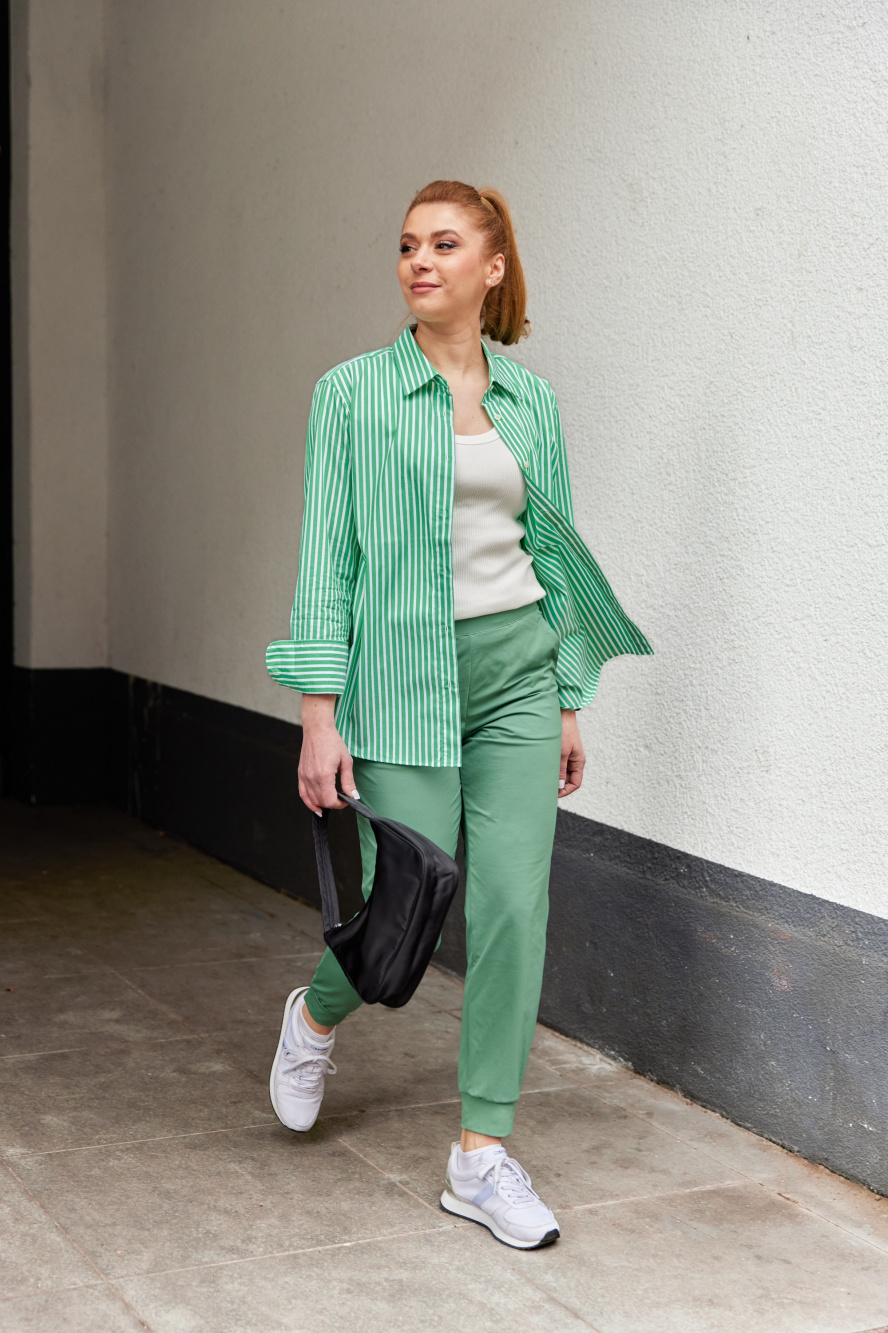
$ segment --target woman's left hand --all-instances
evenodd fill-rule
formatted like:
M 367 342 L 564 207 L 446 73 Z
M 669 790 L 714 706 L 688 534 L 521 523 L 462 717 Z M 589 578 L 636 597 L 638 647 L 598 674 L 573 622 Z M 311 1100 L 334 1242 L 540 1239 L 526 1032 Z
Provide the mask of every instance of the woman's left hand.
M 573 793 L 581 786 L 585 761 L 585 755 L 581 739 L 575 710 L 562 709 L 562 743 L 561 764 L 559 782 L 565 782 L 563 786 L 559 785 L 558 799 Z

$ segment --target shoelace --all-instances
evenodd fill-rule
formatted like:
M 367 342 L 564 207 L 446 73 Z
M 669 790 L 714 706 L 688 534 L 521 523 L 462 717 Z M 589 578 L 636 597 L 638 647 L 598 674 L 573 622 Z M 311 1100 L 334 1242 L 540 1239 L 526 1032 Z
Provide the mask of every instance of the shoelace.
M 306 1051 L 294 1052 L 285 1046 L 282 1053 L 290 1065 L 286 1076 L 294 1087 L 302 1091 L 315 1091 L 325 1072 L 333 1074 L 337 1073 L 337 1067 L 329 1056 Z
M 508 1156 L 500 1156 L 483 1175 L 492 1185 L 495 1192 L 501 1193 L 511 1205 L 525 1205 L 539 1202 L 539 1197 L 531 1187 L 531 1178 L 516 1160 Z

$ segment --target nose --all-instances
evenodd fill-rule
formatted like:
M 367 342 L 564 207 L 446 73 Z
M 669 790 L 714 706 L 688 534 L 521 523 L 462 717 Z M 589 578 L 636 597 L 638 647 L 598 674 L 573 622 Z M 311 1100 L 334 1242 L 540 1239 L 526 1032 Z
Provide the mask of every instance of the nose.
M 431 266 L 429 259 L 423 250 L 418 249 L 414 254 L 411 261 L 411 266 L 414 272 L 424 272 L 429 270 Z

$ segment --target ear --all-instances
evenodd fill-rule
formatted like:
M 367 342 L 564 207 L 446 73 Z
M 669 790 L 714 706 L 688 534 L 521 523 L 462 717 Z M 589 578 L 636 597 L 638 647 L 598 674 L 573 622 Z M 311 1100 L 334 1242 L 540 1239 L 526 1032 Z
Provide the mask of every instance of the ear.
M 503 280 L 505 266 L 504 255 L 498 254 L 490 261 L 488 269 L 487 278 L 488 285 L 492 287 L 497 285 Z

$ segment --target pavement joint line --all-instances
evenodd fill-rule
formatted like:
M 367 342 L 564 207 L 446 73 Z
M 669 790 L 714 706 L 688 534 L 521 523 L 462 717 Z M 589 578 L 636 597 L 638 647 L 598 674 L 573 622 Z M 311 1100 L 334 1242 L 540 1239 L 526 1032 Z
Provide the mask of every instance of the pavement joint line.
M 709 1183 L 696 1186 L 604 1200 L 581 1204 L 565 1205 L 560 1207 L 559 1212 L 578 1212 L 639 1202 L 649 1202 L 653 1200 L 665 1199 L 727 1188 L 740 1188 L 747 1184 L 747 1181 L 740 1179 Z
M 136 965 L 131 968 L 132 972 L 142 972 L 168 970 L 175 968 L 209 966 L 236 963 L 259 963 L 275 961 L 282 961 L 312 957 L 321 954 L 323 950 L 319 945 L 310 949 L 306 949 L 291 954 L 258 956 L 254 957 L 244 956 L 229 958 L 184 960 L 174 963 L 149 965 L 149 964 Z
M 117 1049 L 121 1046 L 143 1046 L 169 1044 L 191 1041 L 200 1040 L 199 1035 L 185 1034 L 178 1036 L 163 1038 L 147 1038 L 142 1040 L 124 1039 L 110 1039 L 107 1045 L 97 1047 L 94 1042 L 86 1045 L 47 1051 L 24 1052 L 0 1056 L 0 1063 L 15 1060 L 36 1059 L 57 1054 L 74 1053 L 86 1050 L 100 1053 Z
M 460 1097 L 458 1096 L 428 1102 L 408 1104 L 399 1104 L 390 1106 L 366 1108 L 356 1107 L 351 1110 L 330 1113 L 323 1116 L 324 1121 L 349 1118 L 359 1115 L 371 1115 L 382 1114 L 411 1109 L 421 1109 L 434 1106 L 453 1105 L 460 1103 Z
M 94 1271 L 104 1287 L 113 1295 L 147 1332 L 151 1333 L 150 1326 L 138 1313 L 115 1286 L 112 1281 L 101 1269 L 93 1258 L 74 1238 L 43 1202 L 17 1174 L 6 1160 L 3 1164 L 8 1172 L 55 1229 L 60 1233 L 67 1242 L 81 1257 L 86 1264 Z
M 438 1226 L 412 1229 L 401 1232 L 357 1238 L 353 1240 L 280 1251 L 266 1252 L 230 1259 L 164 1269 L 130 1273 L 119 1276 L 116 1280 L 122 1282 L 164 1276 L 172 1274 L 230 1267 L 271 1259 L 283 1258 L 332 1250 L 345 1249 L 375 1243 L 384 1243 L 413 1236 L 442 1234 L 463 1229 L 470 1224 L 463 1221 L 450 1223 L 442 1221 Z
M 576 1038 L 570 1037 L 542 1022 L 538 1022 L 536 1026 L 540 1027 L 550 1038 L 574 1049 L 581 1053 L 592 1054 L 615 1068 L 629 1068 L 628 1064 L 615 1058 L 604 1055 L 591 1045 Z M 581 1063 L 577 1059 L 574 1063 Z
M 52 974 L 44 974 L 41 980 L 54 980 L 71 979 L 93 977 L 98 974 L 113 975 L 113 969 L 108 964 L 97 964 L 94 966 L 90 966 L 80 971 L 75 972 Z
M 93 1281 L 56 1287 L 43 1287 L 33 1288 L 27 1291 L 0 1296 L 0 1303 L 7 1304 L 29 1299 L 39 1295 L 54 1295 L 77 1291 L 85 1289 L 94 1290 L 106 1287 L 107 1283 L 102 1279 Z
M 569 1071 L 579 1069 L 586 1071 L 600 1069 L 604 1072 L 610 1072 L 615 1069 L 631 1073 L 634 1077 L 650 1082 L 641 1075 L 636 1074 L 625 1066 L 621 1066 L 609 1060 L 605 1057 L 598 1057 L 598 1053 L 589 1047 L 590 1055 L 584 1060 L 573 1060 L 556 1063 L 532 1049 L 530 1055 L 552 1072 L 559 1074 L 563 1071 Z
M 508 1265 L 511 1271 L 520 1277 L 547 1299 L 559 1306 L 573 1317 L 584 1327 L 588 1328 L 593 1333 L 604 1333 L 604 1331 L 593 1325 L 563 1300 L 534 1280 L 527 1271 L 522 1271 L 516 1259 L 512 1258 Z
M 622 1065 L 603 1056 L 589 1048 L 585 1059 L 575 1059 L 555 1062 L 533 1050 L 530 1052 L 540 1061 L 559 1074 L 568 1074 L 575 1071 L 581 1071 L 587 1074 L 593 1073 L 604 1078 L 618 1074 L 627 1075 L 648 1087 L 654 1087 L 661 1091 L 667 1091 L 672 1095 L 679 1097 L 695 1106 L 700 1104 L 690 1102 L 684 1095 L 664 1085 L 655 1083 L 653 1079 L 637 1073 L 629 1065 Z
M 337 1135 L 337 1141 L 339 1142 L 366 1164 L 376 1171 L 385 1179 L 396 1186 L 409 1196 L 431 1211 L 436 1213 L 440 1210 L 419 1195 L 400 1180 L 396 1178 L 368 1158 L 345 1140 Z
M 205 864 L 198 863 L 196 867 L 188 867 L 200 879 L 241 902 L 245 903 L 262 913 L 271 920 L 277 919 L 277 914 L 256 904 L 250 895 L 238 891 L 239 886 L 221 883 L 213 878 Z M 285 903 L 295 903 L 314 911 L 320 916 L 320 912 L 309 904 L 282 891 L 272 889 L 268 886 L 262 885 L 270 893 L 276 894 L 278 899 L 283 899 Z M 254 890 L 254 897 L 257 881 L 247 879 L 248 886 Z
M 347 1118 L 360 1114 L 367 1115 L 387 1114 L 403 1110 L 422 1109 L 430 1107 L 456 1104 L 460 1102 L 460 1095 L 453 1097 L 419 1103 L 400 1104 L 376 1107 L 355 1107 L 354 1109 L 327 1114 L 323 1117 L 324 1121 Z M 521 1099 L 543 1093 L 561 1092 L 565 1090 L 564 1085 L 551 1087 L 525 1090 L 521 1092 Z
M 750 1177 L 750 1183 L 756 1185 L 767 1193 L 776 1197 L 842 1232 L 842 1233 L 866 1244 L 881 1254 L 888 1254 L 888 1244 L 876 1242 L 859 1231 L 853 1230 L 806 1203 L 790 1197 L 765 1183 Z M 863 1332 L 865 1333 L 888 1333 L 888 1325 L 883 1328 Z
M 148 1143 L 173 1141 L 187 1138 L 222 1134 L 250 1130 L 267 1128 L 279 1123 L 276 1116 L 272 1114 L 266 1121 L 247 1124 L 131 1139 L 82 1144 L 47 1150 L 36 1150 L 9 1148 L 0 1149 L 0 1160 L 7 1163 L 39 1157 L 68 1153 L 94 1151 L 110 1148 L 136 1146 Z
M 317 956 L 323 951 L 319 946 L 292 954 L 251 957 L 244 956 L 231 958 L 199 959 L 188 959 L 173 963 L 163 964 L 140 964 L 129 969 L 133 972 L 147 972 L 235 963 L 258 963 L 282 960 L 294 960 Z M 90 976 L 100 973 L 122 976 L 118 965 L 107 963 L 100 963 L 83 971 L 43 975 L 44 980 L 67 979 Z

